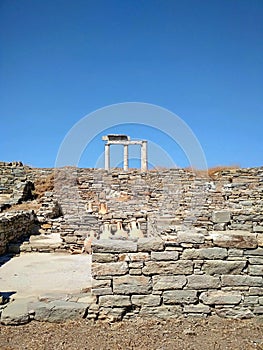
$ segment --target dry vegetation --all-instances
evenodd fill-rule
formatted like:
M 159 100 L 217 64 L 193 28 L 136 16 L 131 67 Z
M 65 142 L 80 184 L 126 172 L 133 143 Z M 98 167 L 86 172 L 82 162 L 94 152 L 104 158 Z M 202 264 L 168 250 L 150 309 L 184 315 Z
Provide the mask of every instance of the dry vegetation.
M 13 205 L 9 208 L 5 209 L 4 212 L 17 211 L 23 210 L 27 211 L 32 210 L 37 211 L 41 206 L 41 205 L 37 200 L 33 200 L 33 201 L 24 202 L 20 204 Z
M 34 322 L 21 326 L 16 327 L 12 326 L 0 326 L 0 350 L 18 350 L 22 349 L 33 350 L 75 350 L 79 349 L 96 350 L 217 350 L 263 350 L 263 334 L 262 321 L 255 319 L 248 320 L 224 319 L 216 317 L 210 317 L 206 319 L 198 318 L 185 318 L 179 317 L 165 321 L 154 319 L 138 319 L 131 321 L 125 321 L 112 324 L 101 322 L 71 321 L 61 324 Z
M 44 194 L 44 193 L 49 191 L 53 191 L 54 187 L 54 173 L 52 173 L 45 177 L 41 177 L 36 180 L 34 184 L 35 187 L 34 194 L 37 198 L 41 198 Z

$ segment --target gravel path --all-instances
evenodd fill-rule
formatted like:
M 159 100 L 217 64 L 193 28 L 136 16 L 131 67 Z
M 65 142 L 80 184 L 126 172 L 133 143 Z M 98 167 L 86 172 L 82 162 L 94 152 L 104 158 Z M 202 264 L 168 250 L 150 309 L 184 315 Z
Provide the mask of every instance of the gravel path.
M 26 325 L 14 327 L 10 326 L 0 326 L 0 350 L 30 349 L 45 350 L 73 350 L 82 349 L 97 350 L 134 349 L 149 350 L 154 349 L 163 350 L 167 349 L 176 350 L 249 350 L 254 349 L 259 350 L 263 350 L 263 321 L 258 319 L 244 320 L 239 320 L 223 319 L 216 317 L 211 317 L 207 319 L 191 319 L 179 318 L 175 320 L 162 321 L 154 320 L 139 320 L 127 321 L 111 324 L 102 321 L 94 323 L 83 320 L 58 324 L 32 322 Z

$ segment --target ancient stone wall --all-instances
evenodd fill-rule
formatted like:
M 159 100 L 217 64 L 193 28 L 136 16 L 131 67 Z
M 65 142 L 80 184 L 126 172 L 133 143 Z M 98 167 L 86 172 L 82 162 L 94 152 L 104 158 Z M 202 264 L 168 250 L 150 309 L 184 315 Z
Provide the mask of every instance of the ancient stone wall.
M 34 225 L 35 220 L 35 216 L 30 212 L 22 211 L 16 212 L 8 212 L 0 214 L 0 255 L 5 253 L 7 251 L 9 243 L 29 234 Z
M 99 240 L 93 242 L 92 268 L 93 282 L 92 293 L 96 298 L 96 302 L 90 306 L 88 317 L 93 318 L 118 320 L 137 316 L 142 317 L 156 317 L 165 318 L 176 317 L 180 315 L 191 316 L 206 316 L 215 314 L 224 317 L 248 318 L 263 315 L 263 234 L 234 231 L 214 231 L 209 234 L 194 232 L 187 232 L 176 235 L 173 239 L 165 240 L 158 238 L 144 238 L 136 241 L 114 240 Z

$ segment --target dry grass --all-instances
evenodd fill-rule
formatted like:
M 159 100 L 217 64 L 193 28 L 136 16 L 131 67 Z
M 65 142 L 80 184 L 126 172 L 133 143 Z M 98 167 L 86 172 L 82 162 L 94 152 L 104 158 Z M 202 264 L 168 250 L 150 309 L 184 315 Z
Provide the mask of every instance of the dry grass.
M 4 212 L 17 211 L 23 210 L 27 211 L 32 210 L 37 211 L 41 206 L 41 204 L 35 200 L 31 201 L 30 201 L 19 204 L 13 205 L 9 208 L 5 209 Z
M 204 170 L 196 169 L 189 167 L 184 168 L 185 171 L 193 174 L 199 176 L 204 177 L 202 176 L 208 177 L 212 179 L 214 179 L 219 176 L 221 172 L 231 170 L 239 169 L 241 167 L 238 165 L 223 166 L 219 165 L 219 166 L 212 167 Z
M 52 173 L 45 177 L 41 177 L 36 180 L 34 184 L 35 188 L 34 193 L 34 195 L 38 198 L 42 197 L 45 193 L 46 192 L 53 191 L 54 187 L 54 173 Z

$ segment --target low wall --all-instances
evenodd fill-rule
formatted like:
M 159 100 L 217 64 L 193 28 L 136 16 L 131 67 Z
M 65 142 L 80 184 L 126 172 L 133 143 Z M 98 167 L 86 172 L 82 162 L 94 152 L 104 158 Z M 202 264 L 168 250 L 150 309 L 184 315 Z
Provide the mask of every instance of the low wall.
M 23 236 L 26 236 L 31 230 L 34 224 L 35 219 L 34 215 L 30 212 L 21 211 L 19 212 L 8 212 L 0 214 L 0 255 L 5 253 L 7 251 L 8 243 L 18 239 Z
M 263 314 L 263 235 L 241 231 L 214 231 L 207 234 L 200 232 L 184 232 L 166 241 L 160 238 L 144 238 L 137 241 L 109 240 L 101 240 L 93 241 L 92 270 L 93 282 L 92 293 L 96 298 L 96 303 L 89 309 L 89 318 L 107 318 L 115 320 L 137 316 L 144 317 L 150 317 L 154 316 L 163 318 L 178 317 L 178 315 L 193 316 L 205 316 L 217 314 L 222 317 L 249 318 Z

